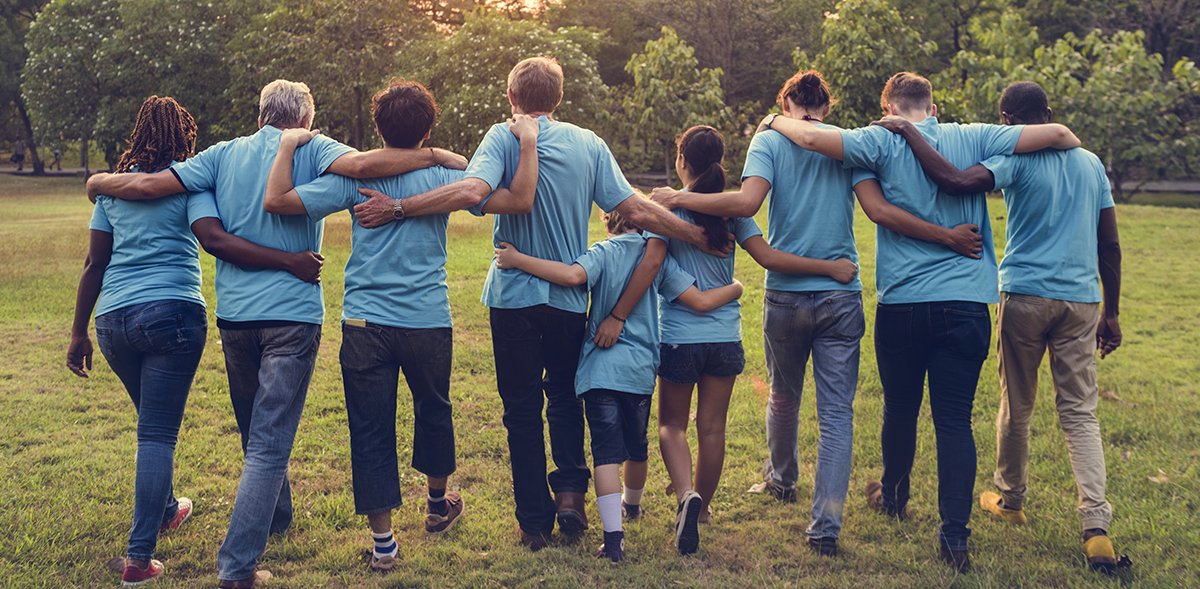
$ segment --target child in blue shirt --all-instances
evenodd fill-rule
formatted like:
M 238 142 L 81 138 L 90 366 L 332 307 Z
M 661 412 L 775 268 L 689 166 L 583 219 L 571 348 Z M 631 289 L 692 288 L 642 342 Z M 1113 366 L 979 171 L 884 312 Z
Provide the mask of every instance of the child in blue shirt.
M 616 563 L 624 558 L 621 499 L 621 463 L 625 465 L 625 486 L 630 489 L 644 489 L 647 472 L 647 427 L 659 356 L 658 299 L 678 301 L 700 312 L 708 312 L 739 298 L 743 289 L 740 281 L 701 292 L 693 279 L 668 258 L 652 284 L 653 290 L 642 296 L 624 321 L 624 329 L 614 345 L 602 349 L 593 338 L 601 322 L 607 318 L 625 288 L 626 282 L 644 253 L 646 240 L 635 226 L 615 211 L 605 216 L 609 239 L 596 243 L 572 265 L 531 257 L 504 243 L 495 251 L 497 267 L 517 269 L 560 285 L 574 287 L 586 285 L 591 293 L 588 327 L 576 375 L 576 394 L 583 399 L 591 435 L 598 508 L 604 532 L 604 542 L 598 555 Z

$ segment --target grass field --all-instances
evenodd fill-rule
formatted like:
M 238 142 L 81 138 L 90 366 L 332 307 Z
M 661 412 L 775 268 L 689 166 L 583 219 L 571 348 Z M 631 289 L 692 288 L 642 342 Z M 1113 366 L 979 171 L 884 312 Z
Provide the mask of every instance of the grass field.
M 1034 427 L 1028 527 L 1012 528 L 991 521 L 976 507 L 972 526 L 975 572 L 958 578 L 937 561 L 934 438 L 926 407 L 921 423 L 911 522 L 886 521 L 867 510 L 860 490 L 880 469 L 881 394 L 871 337 L 865 337 L 856 413 L 855 461 L 840 558 L 823 560 L 803 546 L 813 474 L 816 422 L 809 393 L 802 413 L 800 503 L 784 506 L 747 493 L 766 455 L 763 418 L 768 388 L 761 341 L 762 271 L 740 252 L 738 276 L 749 287 L 743 300 L 748 370 L 738 383 L 729 420 L 727 468 L 698 557 L 679 558 L 670 544 L 674 507 L 656 450 L 652 454 L 645 519 L 627 529 L 630 560 L 616 568 L 592 557 L 600 536 L 597 524 L 579 545 L 557 545 L 536 555 L 518 547 L 485 309 L 477 302 L 490 252 L 490 222 L 459 213 L 451 219 L 449 272 L 457 348 L 453 385 L 461 469 L 451 480 L 468 500 L 468 517 L 446 538 L 428 541 L 421 530 L 423 478 L 402 467 L 406 504 L 394 518 L 403 564 L 387 578 L 367 573 L 365 519 L 353 515 L 347 428 L 337 359 L 343 266 L 349 252 L 349 217 L 340 214 L 327 222 L 324 282 L 328 316 L 321 353 L 291 464 L 297 513 L 294 529 L 269 544 L 261 565 L 277 575 L 270 587 L 566 587 L 599 585 L 651 587 L 1104 587 L 1122 584 L 1087 573 L 1080 564 L 1074 487 L 1045 369 Z M 132 503 L 136 419 L 126 393 L 98 353 L 93 378 L 81 380 L 68 373 L 63 361 L 90 210 L 78 179 L 0 178 L 0 336 L 4 360 L 0 367 L 0 587 L 114 586 L 119 580 L 104 564 L 124 551 Z M 1101 416 L 1109 470 L 1109 497 L 1115 508 L 1114 539 L 1136 562 L 1129 584 L 1145 587 L 1200 587 L 1200 360 L 1200 211 L 1132 205 L 1119 208 L 1125 258 L 1124 347 L 1100 365 Z M 215 559 L 229 517 L 241 467 L 237 430 L 229 403 L 218 331 L 214 327 L 191 396 L 177 452 L 176 489 L 196 501 L 196 515 L 185 527 L 160 540 L 158 556 L 168 567 L 163 587 L 216 586 Z M 994 353 L 980 380 L 975 415 L 980 467 L 976 491 L 990 488 L 998 382 Z M 861 214 L 857 226 L 869 322 L 873 322 L 873 231 Z M 410 459 L 411 403 L 401 403 L 401 464 Z M 999 199 L 990 201 L 999 244 L 1006 212 Z M 206 295 L 212 304 L 212 258 L 203 257 Z

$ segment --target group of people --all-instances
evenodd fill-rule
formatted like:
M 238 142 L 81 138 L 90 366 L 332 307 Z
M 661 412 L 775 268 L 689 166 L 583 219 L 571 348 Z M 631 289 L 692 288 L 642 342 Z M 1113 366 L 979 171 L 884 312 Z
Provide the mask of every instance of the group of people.
M 424 145 L 439 115 L 433 95 L 416 81 L 394 80 L 372 97 L 372 115 L 385 148 L 359 152 L 312 130 L 315 106 L 306 85 L 277 79 L 260 92 L 258 131 L 195 153 L 196 124 L 173 98 L 147 98 L 115 174 L 96 174 L 86 184 L 96 207 L 66 363 L 74 373 L 87 377 L 93 351 L 87 328 L 94 313 L 99 347 L 138 408 L 138 447 L 133 518 L 122 581 L 129 586 L 151 580 L 164 570 L 153 557 L 157 536 L 186 522 L 194 506 L 172 488 L 173 453 L 188 393 L 207 338 L 197 247 L 216 256 L 217 323 L 245 461 L 227 533 L 218 555 L 219 587 L 248 588 L 271 576 L 256 566 L 270 535 L 286 532 L 294 517 L 287 466 L 317 355 L 324 316 L 320 249 L 324 217 L 348 209 L 354 220 L 346 278 L 340 359 L 348 419 L 355 511 L 367 517 L 373 544 L 370 569 L 384 572 L 398 565 L 390 513 L 401 504 L 396 441 L 397 387 L 402 371 L 413 396 L 412 466 L 427 477 L 426 532 L 444 534 L 465 514 L 466 503 L 447 483 L 457 466 L 450 390 L 453 343 L 446 275 L 448 214 L 458 209 L 493 217 L 495 255 L 484 286 L 508 447 L 519 542 L 535 551 L 548 545 L 553 531 L 576 538 L 588 528 L 584 498 L 592 475 L 603 535 L 599 556 L 616 563 L 626 556 L 622 522 L 639 518 L 647 474 L 649 413 L 657 387 L 659 446 L 677 500 L 675 544 L 681 554 L 695 553 L 722 473 L 728 404 L 744 360 L 733 247 L 739 245 L 767 270 L 763 332 L 771 389 L 766 420 L 765 490 L 777 500 L 794 503 L 799 472 L 798 414 L 806 367 L 811 355 L 820 433 L 808 545 L 821 555 L 836 556 L 851 469 L 853 409 L 865 325 L 853 227 L 854 197 L 878 228 L 876 350 L 885 403 L 882 479 L 867 486 L 867 505 L 891 517 L 906 518 L 918 414 L 927 381 L 937 439 L 941 557 L 960 572 L 969 569 L 968 534 L 977 465 L 971 418 L 976 384 L 990 345 L 989 303 L 1001 303 L 997 322 L 1001 378 L 996 488 L 979 497 L 984 510 L 1008 522 L 1025 523 L 1029 423 L 1041 360 L 1049 347 L 1059 412 L 1078 486 L 1085 555 L 1095 569 L 1115 567 L 1096 405 L 1095 352 L 1109 353 L 1119 345 L 1120 253 L 1111 196 L 1103 167 L 1067 128 L 1054 123 L 1042 88 L 1027 82 L 1010 85 L 1000 103 L 1004 125 L 938 123 L 928 80 L 906 71 L 890 78 L 880 100 L 886 117 L 873 126 L 847 131 L 823 123 L 835 101 L 818 71 L 797 72 L 779 91 L 780 113 L 766 116 L 753 138 L 737 192 L 726 192 L 725 140 L 713 127 L 693 126 L 679 135 L 676 167 L 683 189 L 659 188 L 646 199 L 627 182 L 605 142 L 592 132 L 553 117 L 563 95 L 563 69 L 550 57 L 518 62 L 507 79 L 513 118 L 490 128 L 471 159 Z M 1003 188 L 1010 215 L 1006 256 L 998 268 L 984 192 Z M 603 210 L 609 238 L 587 247 L 593 202 Z M 694 394 L 698 446 L 694 462 L 687 435 Z M 770 196 L 766 237 L 752 217 Z M 585 418 L 591 441 L 592 469 L 585 461 Z M 545 440 L 547 421 L 554 469 L 548 473 Z

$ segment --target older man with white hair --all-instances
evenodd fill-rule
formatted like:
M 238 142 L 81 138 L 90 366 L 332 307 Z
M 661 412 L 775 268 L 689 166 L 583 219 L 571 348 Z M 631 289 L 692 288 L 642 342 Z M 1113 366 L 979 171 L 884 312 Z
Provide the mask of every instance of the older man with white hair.
M 255 569 L 270 534 L 284 532 L 292 522 L 291 494 L 287 474 L 288 462 L 317 355 L 324 312 L 321 284 L 306 283 L 283 271 L 243 267 L 220 261 L 216 262 L 217 323 L 220 328 L 233 406 L 241 435 L 245 464 L 227 534 L 218 556 L 220 587 L 234 589 L 249 588 L 271 574 Z M 167 170 L 152 174 L 99 174 L 88 179 L 88 196 L 103 194 L 126 199 L 153 199 L 184 191 L 215 190 L 218 211 L 229 233 L 265 246 L 291 252 L 320 251 L 324 223 L 304 215 L 278 216 L 264 212 L 262 202 L 268 175 L 285 129 L 310 128 L 316 111 L 307 85 L 278 79 L 261 90 L 257 133 L 217 144 Z M 361 153 L 328 137 L 317 136 L 294 153 L 293 182 L 300 186 L 327 172 L 358 178 L 391 176 L 434 165 L 464 169 L 466 160 L 450 152 L 433 149 L 381 149 Z

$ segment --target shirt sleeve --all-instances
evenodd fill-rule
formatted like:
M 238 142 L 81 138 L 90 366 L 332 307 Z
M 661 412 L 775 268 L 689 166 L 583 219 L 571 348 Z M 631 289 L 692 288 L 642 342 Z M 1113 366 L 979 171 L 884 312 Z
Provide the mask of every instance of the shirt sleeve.
M 356 203 L 358 183 L 356 180 L 335 174 L 325 174 L 308 183 L 302 185 L 295 188 L 309 218 L 314 221 L 318 221 L 329 215 L 353 207 Z M 383 188 L 376 183 L 372 187 L 378 189 Z
M 595 137 L 597 144 L 595 166 L 596 179 L 593 191 L 592 199 L 604 212 L 610 212 L 636 192 L 625 177 L 606 143 L 601 138 Z
M 506 156 L 507 148 L 505 135 L 512 135 L 503 125 L 493 125 L 486 134 L 470 160 L 465 173 L 465 178 L 476 178 L 486 182 L 492 191 L 502 186 L 506 171 Z
M 1101 191 L 1099 208 L 1102 210 L 1115 207 L 1115 203 L 1113 198 L 1110 181 L 1102 164 L 1097 157 L 1094 161 L 1096 172 L 1098 176 L 1098 183 Z
M 313 158 L 314 168 L 318 175 L 324 174 L 337 159 L 346 154 L 356 151 L 354 148 L 350 147 L 324 135 L 318 135 L 300 148 L 302 154 L 307 147 L 306 156 Z
M 224 151 L 228 143 L 222 142 L 212 146 L 184 161 L 173 165 L 169 169 L 176 177 L 187 192 L 198 192 L 215 188 L 219 166 Z
M 103 196 L 99 196 L 93 208 L 93 213 L 89 225 L 90 230 L 95 230 L 107 233 L 113 233 L 113 228 L 104 209 L 105 199 L 110 197 Z
M 584 270 L 587 276 L 587 286 L 590 291 L 603 274 L 604 258 L 604 248 L 602 241 L 590 247 L 587 251 L 576 259 L 575 263 L 581 266 Z
M 843 165 L 848 168 L 861 168 L 877 172 L 886 155 L 886 141 L 892 133 L 881 127 L 864 127 L 851 130 L 841 130 L 843 145 Z
M 779 134 L 771 129 L 754 135 L 747 152 L 745 163 L 741 177 L 743 181 L 750 177 L 759 177 L 774 185 L 774 152 L 772 148 L 775 142 L 774 140 Z
M 873 171 L 862 168 L 853 168 L 851 174 L 851 186 L 853 187 L 866 180 L 878 180 L 877 176 Z
M 753 237 L 762 235 L 762 231 L 753 217 L 741 217 L 732 219 L 733 228 L 733 232 L 738 243 L 742 244 L 747 240 Z
M 220 218 L 218 209 L 216 204 L 214 191 L 209 190 L 188 194 L 186 203 L 189 227 L 198 220 L 205 218 Z
M 665 260 L 655 280 L 656 290 L 660 296 L 669 301 L 673 301 L 695 284 L 696 280 L 679 266 L 672 256 L 668 255 Z
M 974 123 L 960 127 L 974 133 L 975 144 L 980 150 L 976 157 L 976 161 L 983 161 L 998 155 L 1013 155 L 1024 125 L 1005 125 Z
M 1020 159 L 1020 157 L 1015 155 L 996 155 L 985 160 L 980 164 L 992 172 L 994 179 L 994 189 L 998 190 L 1011 187 L 1017 178 Z

